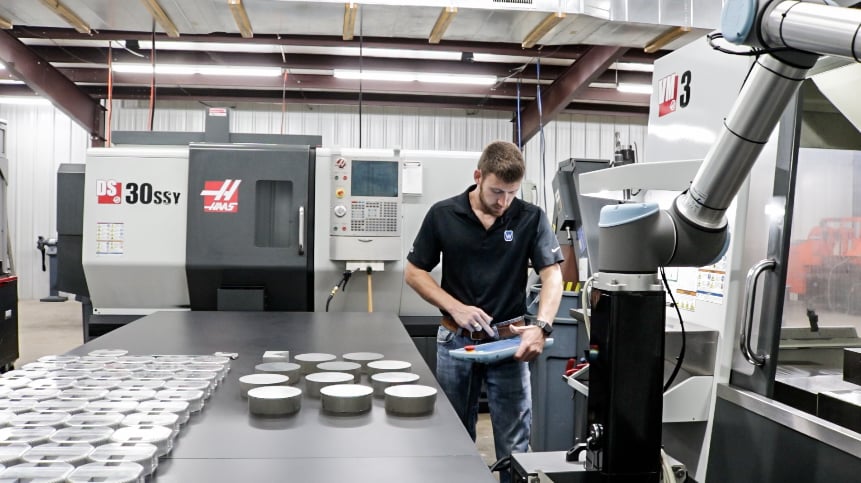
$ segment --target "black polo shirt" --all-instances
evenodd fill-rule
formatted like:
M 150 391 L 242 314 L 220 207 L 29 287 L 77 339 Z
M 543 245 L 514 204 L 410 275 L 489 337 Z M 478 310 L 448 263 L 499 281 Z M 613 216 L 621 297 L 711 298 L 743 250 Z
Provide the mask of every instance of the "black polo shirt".
M 536 270 L 564 260 L 557 240 L 542 209 L 516 198 L 487 231 L 470 206 L 469 193 L 477 187 L 473 184 L 463 194 L 435 203 L 427 213 L 407 258 L 416 267 L 429 272 L 438 264 L 442 255 L 442 288 L 462 303 L 479 307 L 492 317 L 496 323 L 523 315 L 526 311 L 526 288 L 529 260 Z

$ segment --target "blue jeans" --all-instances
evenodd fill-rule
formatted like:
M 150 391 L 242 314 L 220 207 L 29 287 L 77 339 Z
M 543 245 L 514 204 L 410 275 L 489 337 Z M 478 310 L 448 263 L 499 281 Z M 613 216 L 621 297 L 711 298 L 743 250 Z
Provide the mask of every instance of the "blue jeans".
M 451 358 L 448 351 L 473 344 L 468 335 L 458 335 L 440 325 L 437 336 L 437 361 L 436 378 L 472 438 L 476 439 L 476 424 L 478 413 L 478 402 L 483 382 L 486 386 L 497 459 L 516 453 L 527 452 L 529 443 L 532 417 L 530 374 L 528 364 L 511 359 L 489 364 L 476 363 Z M 500 482 L 506 483 L 511 480 L 508 471 L 500 472 Z

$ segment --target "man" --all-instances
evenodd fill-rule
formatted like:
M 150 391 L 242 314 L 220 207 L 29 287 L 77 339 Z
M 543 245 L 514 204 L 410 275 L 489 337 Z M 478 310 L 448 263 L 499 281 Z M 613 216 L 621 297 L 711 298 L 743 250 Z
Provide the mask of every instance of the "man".
M 541 354 L 562 296 L 562 277 L 559 263 L 563 261 L 559 244 L 542 209 L 516 198 L 525 172 L 525 164 L 520 150 L 511 142 L 495 141 L 484 149 L 474 173 L 475 184 L 459 195 L 436 203 L 428 212 L 407 258 L 406 283 L 423 298 L 441 310 L 442 318 L 437 337 L 437 379 L 474 441 L 481 383 L 486 384 L 497 459 L 528 450 L 531 424 L 531 393 L 528 363 Z M 522 340 L 513 360 L 484 364 L 454 359 L 449 356 L 450 350 L 520 335 Z M 529 261 L 539 273 L 542 285 L 535 325 L 525 326 L 525 294 Z M 439 262 L 442 253 L 442 285 L 436 283 L 429 273 Z M 499 481 L 508 482 L 508 472 L 503 472 Z

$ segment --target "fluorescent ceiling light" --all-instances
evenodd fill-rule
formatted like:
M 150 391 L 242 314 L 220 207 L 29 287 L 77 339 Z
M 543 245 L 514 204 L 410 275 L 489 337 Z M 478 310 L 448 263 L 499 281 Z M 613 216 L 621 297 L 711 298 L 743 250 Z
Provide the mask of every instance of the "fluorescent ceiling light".
M 47 99 L 40 97 L 33 96 L 31 97 L 8 97 L 0 96 L 0 104 L 19 105 L 51 105 L 51 102 Z
M 478 85 L 494 85 L 497 81 L 496 76 L 488 75 L 473 75 L 451 74 L 406 72 L 402 71 L 363 71 L 334 69 L 334 77 L 341 79 L 357 79 L 387 81 L 410 82 L 416 81 L 421 82 Z
M 180 50 L 214 52 L 269 53 L 281 53 L 282 46 L 285 54 L 314 54 L 358 56 L 360 52 L 359 47 L 333 47 L 261 44 L 210 42 L 162 41 L 156 41 L 156 50 Z M 364 57 L 404 58 L 416 59 L 461 61 L 462 55 L 461 51 L 422 50 L 379 48 L 370 48 L 366 47 L 360 50 Z M 152 42 L 148 40 L 143 40 L 139 42 L 140 50 L 151 50 Z M 42 42 L 38 39 L 27 39 L 27 45 L 52 45 L 51 42 Z M 542 60 L 543 65 L 547 61 L 556 59 Z M 498 62 L 509 62 L 509 60 L 501 60 Z M 104 42 L 95 46 L 102 47 Z M 526 61 L 529 57 L 521 57 Z M 477 61 L 480 54 L 476 54 Z M 568 61 L 566 65 L 572 62 Z
M 279 77 L 282 73 L 282 69 L 278 67 L 230 66 L 203 66 L 168 64 L 156 64 L 154 73 L 159 74 L 192 75 L 195 74 L 218 76 L 261 77 Z M 151 64 L 135 63 L 113 63 L 112 67 L 114 71 L 120 73 L 150 74 L 153 72 Z
M 619 83 L 616 88 L 619 92 L 639 94 L 652 94 L 652 86 L 647 84 L 620 83 Z
M 614 69 L 626 71 L 645 72 L 654 72 L 654 65 L 652 64 L 641 63 L 631 62 L 616 62 L 609 67 L 610 69 Z

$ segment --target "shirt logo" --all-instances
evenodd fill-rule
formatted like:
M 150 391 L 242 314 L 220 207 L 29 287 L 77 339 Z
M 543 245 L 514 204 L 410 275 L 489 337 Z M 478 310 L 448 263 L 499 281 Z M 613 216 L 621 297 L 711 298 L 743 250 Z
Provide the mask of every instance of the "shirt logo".
M 227 213 L 238 213 L 238 190 L 241 180 L 235 180 L 227 179 L 222 181 L 205 181 L 204 185 L 204 189 L 200 194 L 203 198 L 204 212 Z
M 504 233 L 504 240 L 507 242 L 509 242 L 513 241 L 514 236 L 513 235 L 513 231 L 511 230 L 505 230 Z

